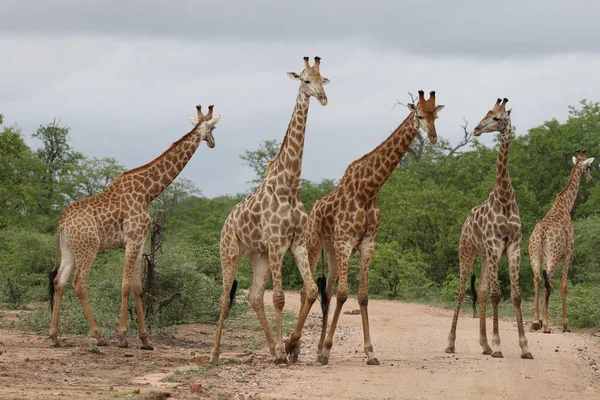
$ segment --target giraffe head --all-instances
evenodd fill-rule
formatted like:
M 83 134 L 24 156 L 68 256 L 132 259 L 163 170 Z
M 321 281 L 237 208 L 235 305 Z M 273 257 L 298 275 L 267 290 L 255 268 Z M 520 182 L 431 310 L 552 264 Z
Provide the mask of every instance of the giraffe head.
M 504 132 L 506 128 L 510 123 L 510 118 L 512 109 L 506 110 L 505 106 L 508 101 L 507 97 L 503 99 L 498 98 L 494 106 L 485 116 L 474 129 L 473 136 L 479 136 L 483 133 L 490 132 Z
M 594 181 L 591 175 L 591 170 L 592 166 L 591 165 L 595 158 L 587 158 L 587 152 L 585 151 L 577 150 L 576 155 L 577 156 L 573 156 L 573 162 L 580 170 L 582 174 L 588 182 Z
M 423 90 L 419 90 L 419 100 L 416 105 L 409 103 L 407 106 L 411 112 L 414 112 L 418 121 L 420 129 L 427 133 L 430 143 L 434 145 L 437 141 L 437 135 L 435 125 L 435 120 L 439 111 L 440 111 L 446 106 L 442 105 L 435 105 L 435 91 L 431 91 L 429 99 L 425 100 Z
M 330 82 L 329 78 L 322 77 L 320 73 L 320 57 L 314 57 L 315 62 L 312 68 L 309 63 L 309 57 L 304 57 L 305 69 L 300 73 L 288 72 L 288 76 L 293 80 L 300 80 L 300 90 L 306 95 L 315 97 L 321 105 L 325 106 L 327 103 L 327 98 L 323 86 Z
M 208 113 L 204 115 L 201 109 L 201 105 L 196 105 L 197 113 L 197 117 L 189 117 L 190 122 L 194 125 L 204 141 L 206 141 L 209 148 L 215 148 L 215 141 L 213 135 L 213 130 L 216 129 L 216 125 L 220 120 L 222 116 L 217 116 L 213 117 L 213 109 L 214 105 L 210 105 Z

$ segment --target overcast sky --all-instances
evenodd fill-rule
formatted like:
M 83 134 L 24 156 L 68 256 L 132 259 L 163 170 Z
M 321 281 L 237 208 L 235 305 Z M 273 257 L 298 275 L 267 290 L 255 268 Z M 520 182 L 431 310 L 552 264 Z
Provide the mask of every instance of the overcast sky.
M 88 156 L 115 158 L 129 169 L 154 159 L 191 128 L 187 117 L 194 114 L 196 104 L 215 104 L 215 112 L 224 116 L 215 133 L 216 148 L 200 147 L 181 175 L 192 180 L 206 197 L 246 191 L 254 173 L 238 158 L 246 149 L 255 149 L 265 139 L 283 139 L 296 98 L 299 83 L 290 80 L 285 72 L 303 70 L 303 56 L 322 56 L 321 73 L 332 81 L 325 88 L 330 103 L 324 107 L 312 99 L 309 113 L 303 167 L 304 179 L 340 178 L 348 164 L 381 143 L 407 115 L 407 108 L 393 106 L 397 98 L 405 103 L 409 92 L 436 90 L 438 104 L 446 104 L 437 121 L 438 135 L 453 142 L 459 141 L 463 116 L 474 126 L 499 97 L 507 97 L 513 109 L 513 123 L 521 134 L 551 118 L 566 119 L 569 105 L 577 105 L 581 99 L 600 101 L 600 1 L 511 0 L 497 1 L 359 1 L 355 0 L 237 1 L 13 1 L 0 0 L 0 110 L 7 124 L 17 124 L 32 147 L 39 145 L 30 136 L 40 126 L 57 117 L 72 129 L 72 147 Z M 491 135 L 482 141 L 492 145 Z

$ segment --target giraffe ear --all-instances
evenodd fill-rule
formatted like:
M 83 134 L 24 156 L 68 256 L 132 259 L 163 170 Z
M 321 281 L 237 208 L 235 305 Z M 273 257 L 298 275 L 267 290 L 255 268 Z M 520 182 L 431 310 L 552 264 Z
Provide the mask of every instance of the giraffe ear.
M 574 155 L 572 158 L 573 162 L 573 164 L 576 164 L 577 163 L 577 159 Z
M 407 106 L 408 109 L 412 112 L 417 112 L 417 107 L 412 103 L 408 103 Z
M 322 83 L 322 85 L 326 85 L 331 82 L 330 81 L 328 78 L 323 78 Z
M 191 124 L 195 126 L 198 122 L 198 121 L 197 117 L 189 116 L 189 120 Z
M 445 106 L 446 105 L 439 105 L 435 107 L 436 112 L 437 112 L 441 111 Z
M 287 74 L 290 79 L 295 80 L 299 80 L 301 79 L 299 74 L 298 74 L 294 72 L 288 72 Z
M 208 127 L 213 127 L 220 122 L 221 117 L 220 115 L 216 115 L 218 116 L 215 116 L 209 121 L 206 122 L 204 123 L 208 125 Z
M 511 108 L 507 110 L 506 111 L 506 117 L 510 117 L 512 112 L 512 108 Z
M 594 158 L 587 158 L 589 159 L 585 160 L 583 164 L 586 166 L 590 166 L 594 160 Z

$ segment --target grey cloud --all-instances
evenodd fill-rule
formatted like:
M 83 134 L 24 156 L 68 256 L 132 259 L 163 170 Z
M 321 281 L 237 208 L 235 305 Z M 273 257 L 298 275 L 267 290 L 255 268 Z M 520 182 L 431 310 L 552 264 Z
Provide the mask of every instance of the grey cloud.
M 75 0 L 2 1 L 3 22 L 0 26 L 0 32 L 31 35 L 70 35 L 74 34 L 109 35 L 119 39 L 134 37 L 179 40 L 188 42 L 259 41 L 265 42 L 284 41 L 330 41 L 351 40 L 364 41 L 373 47 L 380 47 L 383 51 L 392 49 L 427 55 L 479 56 L 491 58 L 505 58 L 513 55 L 526 56 L 572 52 L 600 53 L 600 26 L 597 22 L 600 17 L 600 2 L 580 0 L 569 1 L 559 0 L 538 1 L 532 0 L 509 0 L 493 2 L 476 0 L 456 1 L 408 1 L 388 0 L 368 2 L 357 0 L 251 1 L 244 0 L 203 2 L 188 0 L 174 2 L 158 1 L 104 1 L 84 2 Z

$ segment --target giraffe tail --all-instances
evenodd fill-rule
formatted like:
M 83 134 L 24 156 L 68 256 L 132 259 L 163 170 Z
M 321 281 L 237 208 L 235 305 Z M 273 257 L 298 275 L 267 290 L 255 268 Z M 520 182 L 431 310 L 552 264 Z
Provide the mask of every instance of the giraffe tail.
M 470 288 L 472 301 L 473 315 L 475 318 L 477 309 L 476 307 L 477 297 L 477 292 L 475 287 L 476 277 L 475 273 L 473 271 L 471 276 L 470 283 Z
M 329 306 L 326 289 L 327 281 L 325 277 L 324 270 L 324 249 L 322 249 L 322 260 L 321 258 L 322 266 L 322 274 L 317 280 L 317 284 L 322 313 L 323 316 L 322 321 L 322 326 L 325 327 L 327 323 L 327 321 Z
M 230 310 L 234 302 L 237 288 L 237 280 L 234 280 L 234 281 L 231 288 L 229 296 L 230 301 L 229 304 L 229 308 Z
M 546 303 L 546 307 L 548 307 L 549 299 L 551 292 L 552 294 L 552 289 L 548 275 L 545 269 L 543 269 L 542 272 L 543 277 L 544 281 L 544 285 L 546 290 L 545 301 Z
M 60 237 L 60 226 L 57 226 L 56 232 L 55 247 L 55 263 L 54 268 L 49 274 L 49 294 L 50 308 L 51 312 L 53 311 L 54 301 L 54 295 L 55 291 L 54 280 L 58 274 L 58 259 L 59 255 Z

